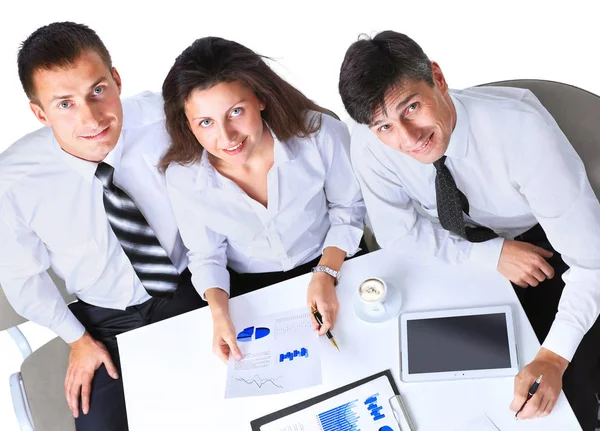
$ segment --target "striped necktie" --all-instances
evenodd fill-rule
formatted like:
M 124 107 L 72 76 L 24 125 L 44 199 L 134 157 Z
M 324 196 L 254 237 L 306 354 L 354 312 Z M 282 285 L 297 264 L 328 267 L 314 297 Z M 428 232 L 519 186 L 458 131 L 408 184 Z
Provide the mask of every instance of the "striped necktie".
M 98 165 L 95 175 L 102 183 L 104 192 L 103 199 L 105 209 L 109 223 L 133 267 L 143 286 L 150 295 L 165 298 L 171 298 L 178 285 L 180 276 L 177 269 L 159 242 L 153 230 L 130 197 L 113 183 L 114 168 L 102 161 Z
M 437 172 L 435 180 L 436 198 L 438 217 L 443 228 L 460 236 L 473 243 L 483 242 L 498 236 L 494 231 L 484 226 L 472 227 L 466 226 L 464 220 L 463 213 L 469 214 L 469 204 L 467 198 L 457 186 L 451 173 L 445 164 L 446 156 L 442 156 L 440 159 L 434 162 L 434 166 Z

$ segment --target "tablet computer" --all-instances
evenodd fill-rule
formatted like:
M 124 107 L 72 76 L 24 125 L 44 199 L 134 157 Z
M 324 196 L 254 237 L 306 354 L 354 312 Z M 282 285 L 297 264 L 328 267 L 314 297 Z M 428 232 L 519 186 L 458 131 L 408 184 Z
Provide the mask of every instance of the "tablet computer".
M 511 306 L 505 305 L 476 308 L 403 313 L 400 319 L 401 353 L 401 379 L 407 382 L 480 378 L 489 377 L 514 376 L 519 372 L 516 338 Z

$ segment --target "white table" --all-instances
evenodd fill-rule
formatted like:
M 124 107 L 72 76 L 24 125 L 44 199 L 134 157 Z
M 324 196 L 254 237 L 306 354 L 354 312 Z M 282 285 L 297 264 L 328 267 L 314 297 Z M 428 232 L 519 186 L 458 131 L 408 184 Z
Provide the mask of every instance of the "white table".
M 509 407 L 513 393 L 513 378 L 504 378 L 422 383 L 405 383 L 400 380 L 398 320 L 393 320 L 380 324 L 364 323 L 355 317 L 352 307 L 353 296 L 359 282 L 370 276 L 379 276 L 403 292 L 402 312 L 411 311 L 506 304 L 511 304 L 515 313 L 520 366 L 531 361 L 539 349 L 539 344 L 510 284 L 498 273 L 471 266 L 449 266 L 433 259 L 412 257 L 385 250 L 372 253 L 344 263 L 342 282 L 337 286 L 340 310 L 334 333 L 342 352 L 336 352 L 325 337 L 320 338 L 323 380 L 322 385 L 280 395 L 224 400 L 226 366 L 211 353 L 212 321 L 208 307 L 123 334 L 118 337 L 130 431 L 173 430 L 249 430 L 251 420 L 383 370 L 391 369 L 418 431 L 451 431 L 484 411 L 501 430 L 577 431 L 581 429 L 565 397 L 562 393 L 552 414 L 540 419 L 516 421 Z M 266 313 L 274 313 L 304 306 L 309 274 L 230 300 L 231 313 L 246 307 Z

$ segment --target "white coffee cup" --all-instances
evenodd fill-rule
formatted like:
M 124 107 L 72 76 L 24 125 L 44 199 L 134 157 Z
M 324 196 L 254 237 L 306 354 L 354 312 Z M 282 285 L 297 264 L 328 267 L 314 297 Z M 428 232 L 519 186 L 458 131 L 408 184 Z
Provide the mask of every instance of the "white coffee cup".
M 363 305 L 366 312 L 378 315 L 385 314 L 386 311 L 386 307 L 384 303 L 387 295 L 387 284 L 382 279 L 375 277 L 370 277 L 360 284 L 357 292 L 361 302 Z

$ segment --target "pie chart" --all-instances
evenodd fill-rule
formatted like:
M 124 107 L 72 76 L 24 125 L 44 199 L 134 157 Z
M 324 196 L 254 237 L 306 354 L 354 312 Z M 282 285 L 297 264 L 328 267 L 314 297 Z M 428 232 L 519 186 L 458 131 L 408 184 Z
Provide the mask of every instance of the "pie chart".
M 246 328 L 240 332 L 237 336 L 237 341 L 242 342 L 249 342 L 253 339 L 257 340 L 265 337 L 270 334 L 270 329 L 265 327 L 256 327 L 252 326 Z

